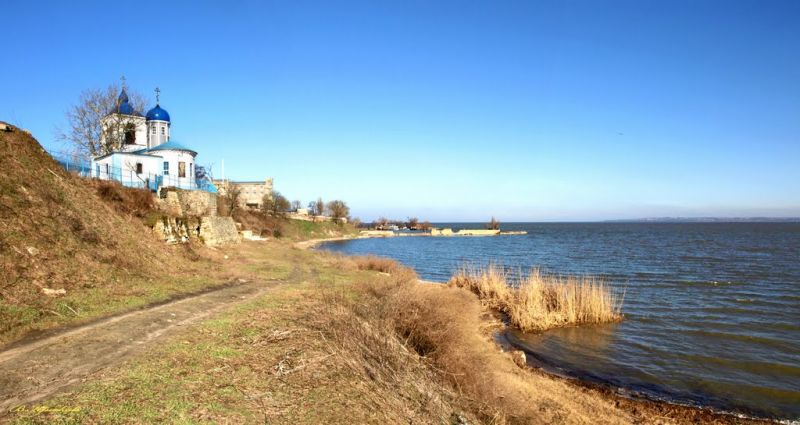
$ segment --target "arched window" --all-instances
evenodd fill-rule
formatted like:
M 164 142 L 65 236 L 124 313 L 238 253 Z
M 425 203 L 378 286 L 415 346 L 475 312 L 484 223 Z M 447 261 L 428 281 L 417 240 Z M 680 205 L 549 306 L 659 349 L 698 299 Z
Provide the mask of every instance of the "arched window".
M 136 140 L 135 128 L 134 126 L 129 124 L 125 127 L 124 132 L 124 144 L 128 145 L 129 144 L 135 144 Z

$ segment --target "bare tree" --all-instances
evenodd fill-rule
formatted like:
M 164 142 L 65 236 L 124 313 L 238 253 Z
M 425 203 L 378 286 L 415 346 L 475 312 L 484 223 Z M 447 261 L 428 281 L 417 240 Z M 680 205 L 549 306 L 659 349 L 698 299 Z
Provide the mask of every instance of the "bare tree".
M 231 184 L 225 189 L 225 196 L 231 216 L 240 208 L 241 190 L 238 186 Z
M 217 208 L 218 214 L 223 217 L 228 216 L 233 216 L 235 212 L 241 209 L 240 201 L 241 197 L 241 189 L 235 185 L 228 183 L 226 184 L 222 184 L 218 187 Z
M 500 228 L 500 222 L 496 220 L 494 216 L 492 216 L 490 221 L 491 222 L 487 223 L 486 228 L 492 230 L 499 230 Z
M 425 231 L 429 231 L 432 227 L 432 225 L 428 220 L 424 220 L 419 226 L 419 230 Z
M 293 200 L 291 204 L 291 210 L 295 211 L 296 213 L 301 207 L 301 201 L 297 200 Z
M 344 201 L 339 200 L 335 200 L 328 202 L 327 206 L 326 206 L 330 214 L 331 220 L 338 223 L 342 224 L 342 219 L 346 219 L 349 215 L 349 208 Z
M 406 224 L 409 230 L 417 230 L 418 225 L 419 221 L 417 217 L 409 217 Z
M 316 202 L 316 204 L 315 215 L 320 216 L 324 215 L 325 211 L 325 204 L 320 196 Z
M 382 216 L 373 221 L 373 225 L 376 229 L 381 230 L 385 229 L 388 225 L 389 224 L 389 220 Z
M 273 190 L 271 193 L 264 196 L 262 202 L 262 211 L 266 214 L 275 217 L 283 217 L 288 210 L 290 209 L 291 205 L 287 198 L 283 196 L 280 192 Z
M 127 112 L 142 113 L 147 103 L 146 98 L 138 92 L 126 89 L 125 97 L 120 96 L 120 86 L 116 84 L 111 84 L 103 89 L 87 89 L 81 93 L 77 104 L 72 106 L 66 113 L 69 129 L 65 131 L 61 129 L 56 130 L 57 139 L 70 143 L 75 153 L 85 158 L 107 154 L 119 148 L 132 133 L 133 125 L 130 115 L 122 114 L 112 114 L 112 112 Z M 132 111 L 119 109 L 126 97 Z

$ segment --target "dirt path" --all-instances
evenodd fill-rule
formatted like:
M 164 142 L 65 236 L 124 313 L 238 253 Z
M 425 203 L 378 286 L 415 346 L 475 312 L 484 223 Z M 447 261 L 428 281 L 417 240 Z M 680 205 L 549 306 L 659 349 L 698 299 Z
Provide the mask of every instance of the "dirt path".
M 189 325 L 231 306 L 256 297 L 276 286 L 277 282 L 263 283 L 252 282 L 226 287 L 150 308 L 116 316 L 7 349 L 0 352 L 0 421 L 7 412 L 17 406 L 42 400 L 65 388 L 83 381 L 98 372 L 113 367 L 176 334 Z

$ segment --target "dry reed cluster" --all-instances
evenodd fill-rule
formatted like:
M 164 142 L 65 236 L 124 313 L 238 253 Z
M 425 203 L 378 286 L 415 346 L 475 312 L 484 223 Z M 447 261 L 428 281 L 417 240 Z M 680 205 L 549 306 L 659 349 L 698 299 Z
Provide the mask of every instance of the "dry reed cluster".
M 589 323 L 604 323 L 617 321 L 622 318 L 621 309 L 623 297 L 618 297 L 601 279 L 584 276 L 560 276 L 541 273 L 539 269 L 532 269 L 530 273 L 513 278 L 504 267 L 491 264 L 487 267 L 477 268 L 464 267 L 450 279 L 449 285 L 468 289 L 477 295 L 485 305 L 505 313 L 513 325 L 524 331 L 539 331 L 564 326 Z

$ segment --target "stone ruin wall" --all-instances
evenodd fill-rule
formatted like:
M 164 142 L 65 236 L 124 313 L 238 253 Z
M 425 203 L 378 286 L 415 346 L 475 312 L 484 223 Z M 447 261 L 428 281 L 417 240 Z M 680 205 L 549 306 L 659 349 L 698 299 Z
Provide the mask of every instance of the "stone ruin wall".
M 232 217 L 221 217 L 217 215 L 217 194 L 203 191 L 190 191 L 171 189 L 162 189 L 163 191 L 157 199 L 157 206 L 166 215 L 156 221 L 153 230 L 156 235 L 168 243 L 186 243 L 192 238 L 198 238 L 207 245 L 214 246 L 241 242 L 241 237 Z
M 203 191 L 194 191 L 178 190 L 169 188 L 163 189 L 162 187 L 161 193 L 157 200 L 160 209 L 170 215 L 179 217 L 190 216 L 217 216 L 217 194 Z
M 216 216 L 214 217 L 204 217 L 200 224 L 199 233 L 199 237 L 203 240 L 206 245 L 215 246 L 239 243 L 241 238 L 235 223 L 232 217 L 222 217 Z

